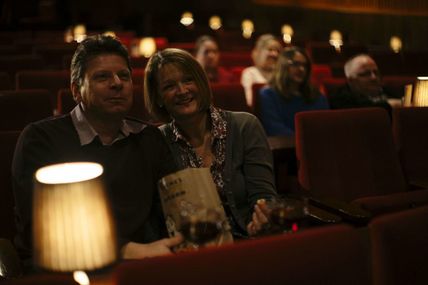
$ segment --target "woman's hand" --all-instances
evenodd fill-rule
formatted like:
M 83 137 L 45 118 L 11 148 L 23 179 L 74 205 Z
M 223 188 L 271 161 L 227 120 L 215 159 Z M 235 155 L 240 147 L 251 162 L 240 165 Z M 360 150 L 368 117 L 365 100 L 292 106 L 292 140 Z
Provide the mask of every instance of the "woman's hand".
M 140 259 L 148 257 L 152 257 L 171 254 L 171 248 L 183 242 L 183 239 L 181 235 L 170 238 L 165 238 L 151 243 L 145 244 L 140 243 L 130 242 L 126 244 L 122 247 L 121 254 L 123 259 Z
M 254 207 L 254 211 L 252 215 L 252 220 L 247 226 L 247 231 L 250 236 L 253 236 L 258 234 L 264 227 L 266 225 L 269 223 L 269 210 L 264 199 L 259 199 Z

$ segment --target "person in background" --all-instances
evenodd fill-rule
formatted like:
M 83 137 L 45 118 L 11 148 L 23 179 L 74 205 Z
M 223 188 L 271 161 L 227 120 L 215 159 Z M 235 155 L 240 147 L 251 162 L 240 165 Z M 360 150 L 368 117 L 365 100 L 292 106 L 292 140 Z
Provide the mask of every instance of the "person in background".
M 393 94 L 382 87 L 380 73 L 376 62 L 368 54 L 360 54 L 351 58 L 345 63 L 344 68 L 345 75 L 347 80 L 347 84 L 341 88 L 335 93 L 329 96 L 329 102 L 332 109 L 334 109 L 368 107 L 382 107 L 391 113 L 392 107 L 401 105 L 401 100 L 397 98 Z
M 276 197 L 273 169 L 272 154 L 269 148 L 266 136 L 260 123 L 256 117 L 249 113 L 224 111 L 212 106 L 212 94 L 207 77 L 201 65 L 188 52 L 178 49 L 166 49 L 157 53 L 150 58 L 145 71 L 145 100 L 148 110 L 160 120 L 166 122 L 161 128 L 164 135 L 180 168 L 197 167 L 209 167 L 232 230 L 232 234 L 236 237 L 245 237 L 258 234 L 267 222 L 267 207 L 263 200 Z
M 231 83 L 235 82 L 234 74 L 224 68 L 219 66 L 220 54 L 219 48 L 217 43 L 213 37 L 207 35 L 203 35 L 196 40 L 195 47 L 195 56 L 197 60 L 201 65 L 205 71 L 210 82 L 213 83 Z
M 250 107 L 253 105 L 253 99 L 252 88 L 253 84 L 263 84 L 268 82 L 272 78 L 273 70 L 277 61 L 280 52 L 282 48 L 282 46 L 280 42 L 277 38 L 270 34 L 264 34 L 259 37 L 252 52 L 252 58 L 255 66 L 248 67 L 243 70 L 241 77 L 241 83 L 245 90 L 245 94 L 247 103 Z
M 260 102 L 260 117 L 263 125 L 268 136 L 293 135 L 295 130 L 294 121 L 295 114 L 302 111 L 328 109 L 329 107 L 327 100 L 319 91 L 310 84 L 311 72 L 311 62 L 305 51 L 298 47 L 285 48 L 280 54 L 279 58 L 268 86 L 260 90 L 259 98 Z
M 140 258 L 170 253 L 170 247 L 177 245 L 182 241 L 181 237 L 161 239 L 165 236 L 166 231 L 157 190 L 157 180 L 177 169 L 170 151 L 160 131 L 155 127 L 144 124 L 137 120 L 124 118 L 132 105 L 133 95 L 133 88 L 130 63 L 127 50 L 117 39 L 108 36 L 96 35 L 87 38 L 79 44 L 72 59 L 71 68 L 71 88 L 73 96 L 78 105 L 68 114 L 58 117 L 50 118 L 28 125 L 21 134 L 16 147 L 12 169 L 12 175 L 17 217 L 17 234 L 15 244 L 27 271 L 32 272 L 32 205 L 33 175 L 40 168 L 47 165 L 66 162 L 83 161 L 100 163 L 104 169 L 104 181 L 111 203 L 118 232 L 119 247 L 123 258 Z

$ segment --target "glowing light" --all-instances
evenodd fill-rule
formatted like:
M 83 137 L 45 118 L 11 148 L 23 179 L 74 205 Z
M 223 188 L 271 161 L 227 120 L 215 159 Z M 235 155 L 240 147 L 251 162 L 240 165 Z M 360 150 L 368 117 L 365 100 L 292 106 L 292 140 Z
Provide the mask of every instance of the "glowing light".
M 184 12 L 182 15 L 181 20 L 180 18 L 180 23 L 184 25 L 184 26 L 188 26 L 192 24 L 194 22 L 193 15 L 191 12 Z
M 110 36 L 114 38 L 116 37 L 116 35 L 114 31 L 105 31 L 103 34 L 103 35 L 108 36 Z
M 428 76 L 418 76 L 417 79 L 420 80 L 428 80 Z
M 75 26 L 73 32 L 74 36 L 74 40 L 79 43 L 85 39 L 87 35 L 86 34 L 86 29 L 85 25 L 81 24 Z
M 140 55 L 144 56 L 144 57 L 148 58 L 153 55 L 156 51 L 157 47 L 156 48 L 156 43 L 153 37 L 147 37 L 142 39 L 141 39 L 139 43 L 139 51 Z
M 90 283 L 88 275 L 83 271 L 74 271 L 73 273 L 73 277 L 76 282 L 81 285 L 89 285 Z
M 66 29 L 64 33 L 64 40 L 66 43 L 70 43 L 73 42 L 74 39 L 73 34 L 72 27 L 70 27 Z
M 89 180 L 99 176 L 103 173 L 103 167 L 97 163 L 83 162 L 75 162 L 73 163 L 68 163 L 52 165 L 41 168 L 36 172 L 35 176 L 37 180 L 42 183 L 49 184 L 58 184 L 71 183 Z
M 291 26 L 287 24 L 286 24 L 282 26 L 281 31 L 283 35 L 283 41 L 288 44 L 291 43 L 294 32 Z
M 250 20 L 247 19 L 243 20 L 241 25 L 242 29 L 242 33 L 243 37 L 247 39 L 251 38 L 252 35 L 254 31 L 254 23 Z
M 399 37 L 395 36 L 392 36 L 390 39 L 390 46 L 392 50 L 396 53 L 399 53 L 401 51 L 402 47 L 402 41 Z
M 221 28 L 222 26 L 222 21 L 220 17 L 216 15 L 212 15 L 214 16 L 210 17 L 209 21 L 209 25 L 212 30 L 217 30 Z
M 334 46 L 337 52 L 339 52 L 341 51 L 341 47 L 343 44 L 342 34 L 337 30 L 332 30 L 330 34 L 330 39 L 329 41 L 330 45 Z

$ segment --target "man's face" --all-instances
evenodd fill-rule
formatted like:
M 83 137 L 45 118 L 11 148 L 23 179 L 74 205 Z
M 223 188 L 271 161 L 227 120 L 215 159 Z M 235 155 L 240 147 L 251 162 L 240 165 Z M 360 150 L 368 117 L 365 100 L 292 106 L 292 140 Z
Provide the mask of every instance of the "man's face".
M 217 68 L 219 62 L 219 58 L 220 56 L 218 47 L 216 43 L 212 41 L 208 40 L 207 40 L 203 42 L 196 55 L 196 58 L 201 65 L 202 65 L 204 69 L 212 69 Z
M 375 62 L 371 58 L 367 57 L 363 57 L 359 58 L 356 58 L 352 68 L 348 82 L 352 90 L 357 93 L 362 95 L 369 96 L 375 96 L 379 95 L 382 89 L 380 76 L 378 68 Z
M 77 102 L 82 102 L 86 111 L 95 116 L 103 116 L 123 117 L 127 114 L 131 107 L 133 98 L 133 89 L 131 73 L 125 60 L 121 56 L 114 54 L 101 54 L 88 61 L 86 71 L 80 88 L 73 84 L 73 95 Z

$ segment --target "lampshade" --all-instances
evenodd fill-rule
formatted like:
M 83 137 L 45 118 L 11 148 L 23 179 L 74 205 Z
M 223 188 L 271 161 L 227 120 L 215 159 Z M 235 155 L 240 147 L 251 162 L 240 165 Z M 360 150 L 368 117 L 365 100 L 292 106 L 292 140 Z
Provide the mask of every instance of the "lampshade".
M 242 21 L 241 25 L 242 29 L 242 33 L 243 37 L 248 39 L 251 38 L 252 34 L 254 31 L 254 24 L 251 20 L 247 19 L 246 19 Z
M 334 46 L 337 52 L 339 52 L 341 51 L 341 47 L 343 44 L 343 40 L 341 32 L 337 30 L 332 30 L 330 34 L 330 39 L 329 41 L 330 45 Z
M 157 50 L 156 45 L 155 39 L 152 37 L 144 37 L 146 38 L 142 38 L 139 43 L 139 49 L 140 55 L 144 56 L 144 57 L 148 58 L 153 55 L 156 51 Z
M 217 30 L 221 28 L 222 26 L 222 21 L 220 17 L 216 15 L 212 15 L 214 16 L 210 17 L 209 21 L 209 25 L 212 30 Z
M 287 44 L 291 43 L 292 37 L 294 33 L 294 32 L 291 26 L 287 24 L 286 24 L 282 26 L 281 30 L 283 37 L 283 41 Z
M 74 38 L 75 41 L 79 43 L 85 39 L 87 35 L 86 34 L 86 26 L 83 24 L 78 24 L 80 25 L 76 25 L 73 30 Z
M 183 13 L 180 20 L 180 23 L 184 25 L 184 26 L 188 26 L 192 24 L 194 21 L 193 16 L 194 15 L 190 12 L 187 11 Z
M 402 48 L 402 42 L 400 38 L 396 36 L 392 36 L 390 39 L 390 46 L 392 50 L 396 53 L 400 52 Z
M 406 85 L 405 86 L 405 93 L 403 99 L 403 105 L 404 107 L 408 107 L 412 106 L 412 94 L 413 86 L 412 84 L 408 84 Z
M 413 98 L 412 103 L 413 101 L 413 106 L 428 106 L 428 77 L 418 77 L 418 79 L 415 85 L 413 94 Z
M 113 263 L 117 257 L 115 229 L 111 212 L 101 179 L 103 169 L 101 165 L 94 163 L 76 162 L 72 163 L 57 164 L 44 167 L 38 170 L 35 175 L 35 183 L 33 199 L 33 235 L 34 263 L 43 268 L 55 271 L 68 272 L 78 270 L 94 270 Z

